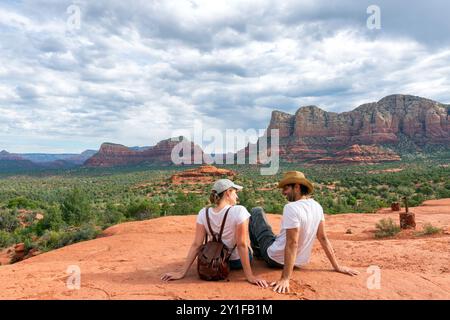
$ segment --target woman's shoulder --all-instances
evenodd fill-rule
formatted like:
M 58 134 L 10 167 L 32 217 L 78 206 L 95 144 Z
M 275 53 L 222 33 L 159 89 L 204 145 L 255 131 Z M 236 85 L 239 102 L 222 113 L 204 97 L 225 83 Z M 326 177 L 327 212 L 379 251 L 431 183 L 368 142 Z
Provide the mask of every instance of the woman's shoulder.
M 234 205 L 233 208 L 233 212 L 237 214 L 249 214 L 249 213 L 245 206 L 239 205 Z
M 206 209 L 208 207 L 203 207 L 205 208 L 200 209 L 198 213 L 198 217 L 199 216 L 205 215 Z

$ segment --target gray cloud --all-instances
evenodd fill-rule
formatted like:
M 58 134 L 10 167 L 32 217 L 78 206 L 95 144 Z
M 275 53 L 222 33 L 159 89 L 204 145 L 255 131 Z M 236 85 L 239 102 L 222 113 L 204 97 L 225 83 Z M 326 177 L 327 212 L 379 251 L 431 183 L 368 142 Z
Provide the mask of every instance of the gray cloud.
M 14 152 L 64 150 L 72 152 L 96 147 L 105 140 L 131 145 L 149 145 L 170 136 L 178 128 L 193 128 L 195 120 L 202 120 L 204 127 L 227 128 L 266 128 L 272 109 L 294 112 L 299 106 L 314 104 L 331 111 L 347 111 L 362 103 L 375 101 L 391 93 L 415 94 L 448 103 L 450 99 L 450 23 L 446 16 L 450 5 L 444 1 L 430 0 L 425 3 L 418 1 L 324 1 L 237 1 L 215 2 L 199 0 L 185 1 L 112 1 L 27 0 L 0 4 L 0 147 Z M 367 6 L 377 4 L 381 10 L 381 30 L 366 29 Z M 67 6 L 77 3 L 81 10 L 80 30 L 67 30 Z

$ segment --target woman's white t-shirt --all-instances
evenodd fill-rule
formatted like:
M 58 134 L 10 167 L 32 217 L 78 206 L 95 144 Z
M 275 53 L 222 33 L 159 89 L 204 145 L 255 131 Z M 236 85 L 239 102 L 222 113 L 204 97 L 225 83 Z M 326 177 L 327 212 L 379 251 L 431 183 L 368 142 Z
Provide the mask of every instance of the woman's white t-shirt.
M 235 205 L 230 209 L 225 223 L 224 230 L 222 236 L 222 241 L 227 247 L 231 249 L 235 246 L 236 242 L 236 229 L 237 225 L 242 224 L 245 220 L 249 219 L 250 215 L 246 208 L 240 205 Z M 216 238 L 218 236 L 224 215 L 226 211 L 230 206 L 228 205 L 216 213 L 213 208 L 209 208 L 209 216 L 212 230 L 216 234 Z M 206 209 L 204 208 L 199 211 L 197 218 L 197 223 L 204 225 L 205 228 L 208 235 L 208 240 L 211 240 L 212 238 L 207 222 L 206 217 Z M 230 258 L 230 260 L 235 260 L 240 259 L 240 257 L 237 249 L 234 249 Z

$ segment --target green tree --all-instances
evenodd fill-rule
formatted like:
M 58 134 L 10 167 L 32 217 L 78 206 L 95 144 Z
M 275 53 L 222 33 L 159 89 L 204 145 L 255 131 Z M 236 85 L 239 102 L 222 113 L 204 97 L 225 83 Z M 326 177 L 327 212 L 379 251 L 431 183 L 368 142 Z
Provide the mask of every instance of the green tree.
M 69 225 L 79 226 L 81 224 L 90 222 L 93 218 L 92 205 L 87 193 L 78 188 L 75 188 L 66 195 L 61 204 L 61 208 L 63 220 Z

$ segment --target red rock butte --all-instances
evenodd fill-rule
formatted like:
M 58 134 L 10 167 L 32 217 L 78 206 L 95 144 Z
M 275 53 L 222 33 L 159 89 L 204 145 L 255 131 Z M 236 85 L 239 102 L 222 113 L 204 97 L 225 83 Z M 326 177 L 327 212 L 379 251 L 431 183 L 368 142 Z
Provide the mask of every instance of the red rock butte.
M 355 278 L 334 272 L 318 241 L 315 242 L 310 263 L 303 268 L 294 270 L 291 282 L 291 294 L 279 295 L 268 289 L 261 289 L 246 282 L 243 271 L 231 271 L 229 281 L 217 282 L 199 281 L 194 264 L 184 279 L 167 283 L 160 281 L 161 274 L 181 268 L 194 236 L 196 216 L 170 216 L 144 221 L 123 223 L 106 229 L 100 238 L 75 244 L 30 258 L 12 265 L 0 266 L 0 299 L 228 299 L 402 299 L 450 299 L 450 199 L 427 201 L 421 206 L 412 208 L 416 215 L 417 232 L 428 222 L 443 229 L 441 233 L 428 236 L 416 236 L 410 231 L 404 230 L 397 237 L 386 239 L 375 239 L 374 234 L 375 224 L 381 219 L 390 217 L 398 222 L 399 215 L 388 207 L 374 214 L 343 214 L 326 216 L 327 232 L 339 262 L 360 272 Z M 262 260 L 253 260 L 253 272 L 269 281 L 278 280 L 281 271 L 268 268 Z M 79 290 L 67 288 L 69 266 L 79 266 L 81 274 Z M 275 233 L 279 231 L 281 215 L 267 215 Z M 378 267 L 381 272 L 378 286 L 373 273 Z
M 407 141 L 419 149 L 426 145 L 450 146 L 450 107 L 441 103 L 420 97 L 408 95 L 390 95 L 377 102 L 364 104 L 351 111 L 342 113 L 328 112 L 316 106 L 309 106 L 301 107 L 294 115 L 279 111 L 273 111 L 268 130 L 278 129 L 280 138 L 280 158 L 288 162 L 294 162 L 315 160 L 319 163 L 333 163 L 333 158 L 338 163 L 372 163 L 401 160 L 396 153 L 398 146 Z M 378 147 L 385 144 L 390 149 Z
M 236 174 L 233 170 L 221 169 L 211 165 L 206 165 L 198 168 L 189 169 L 179 173 L 172 175 L 171 180 L 172 184 L 208 184 L 221 177 L 233 178 Z

